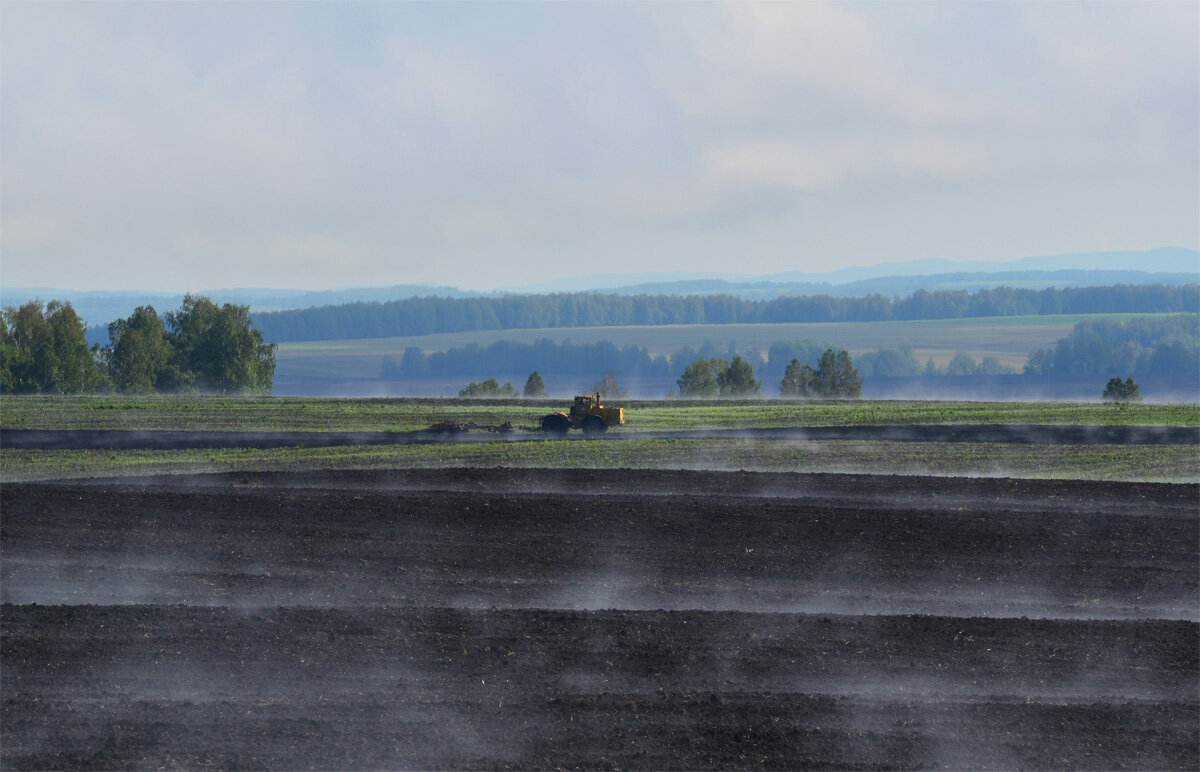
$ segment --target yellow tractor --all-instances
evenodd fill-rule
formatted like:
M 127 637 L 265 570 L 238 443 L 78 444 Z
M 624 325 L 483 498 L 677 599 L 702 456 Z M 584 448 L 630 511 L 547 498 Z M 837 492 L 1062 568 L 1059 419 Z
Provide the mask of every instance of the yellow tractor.
M 594 395 L 582 395 L 574 397 L 574 402 L 569 413 L 556 412 L 543 417 L 541 421 L 541 429 L 548 435 L 564 436 L 571 428 L 581 429 L 586 434 L 591 435 L 604 433 L 611 426 L 624 426 L 623 408 L 604 407 L 601 403 L 600 393 Z

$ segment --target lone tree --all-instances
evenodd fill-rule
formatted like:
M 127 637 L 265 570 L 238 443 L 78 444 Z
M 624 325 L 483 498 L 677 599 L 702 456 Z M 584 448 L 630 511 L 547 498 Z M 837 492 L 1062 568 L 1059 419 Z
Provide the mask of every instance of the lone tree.
M 761 393 L 761 381 L 755 380 L 753 370 L 751 365 L 739 356 L 735 356 L 727 367 L 716 374 L 716 381 L 721 397 L 746 397 Z
M 543 379 L 537 371 L 533 371 L 529 376 L 523 388 L 523 396 L 527 398 L 540 398 L 548 396 Z
M 1130 376 L 1124 380 L 1118 377 L 1109 379 L 1102 397 L 1103 401 L 1122 403 L 1143 401 L 1138 386 Z

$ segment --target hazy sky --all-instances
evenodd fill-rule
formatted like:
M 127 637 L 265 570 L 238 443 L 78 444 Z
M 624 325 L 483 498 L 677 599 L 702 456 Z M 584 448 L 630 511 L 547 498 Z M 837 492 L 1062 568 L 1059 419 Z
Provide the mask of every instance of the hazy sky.
M 0 5 L 0 281 L 9 286 L 182 291 L 247 286 L 306 288 L 429 282 L 483 290 L 591 273 L 689 271 L 812 271 L 930 257 L 999 260 L 1056 253 L 1200 245 L 1200 3 L 313 3 L 5 3 Z

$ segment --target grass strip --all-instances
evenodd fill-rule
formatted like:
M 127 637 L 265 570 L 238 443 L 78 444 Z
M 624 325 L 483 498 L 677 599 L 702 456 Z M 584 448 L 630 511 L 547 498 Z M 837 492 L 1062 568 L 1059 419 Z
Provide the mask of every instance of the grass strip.
M 373 446 L 318 448 L 112 451 L 107 450 L 11 451 L 0 454 L 0 481 L 231 471 L 294 471 L 342 469 L 436 468 L 484 466 L 512 468 L 681 469 L 805 472 L 837 472 L 1167 482 L 1200 482 L 1196 448 L 1189 446 L 1077 446 L 992 443 L 954 443 L 807 441 L 794 443 L 739 439 L 649 439 L 614 442 L 537 441 L 522 443 L 439 444 L 415 446 Z

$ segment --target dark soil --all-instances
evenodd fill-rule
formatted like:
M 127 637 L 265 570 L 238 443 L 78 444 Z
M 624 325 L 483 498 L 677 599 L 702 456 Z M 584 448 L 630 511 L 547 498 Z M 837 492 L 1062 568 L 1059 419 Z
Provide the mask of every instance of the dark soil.
M 219 767 L 224 768 L 915 768 L 1200 768 L 1199 486 L 857 476 L 507 470 L 443 470 L 414 472 L 274 473 L 5 485 L 1 502 L 0 767 L 15 768 Z
M 837 440 L 923 442 L 996 442 L 1030 444 L 1200 445 L 1200 427 L 1111 425 L 1107 426 L 1039 425 L 979 425 L 826 426 L 773 428 L 642 431 L 625 428 L 606 434 L 604 440 L 744 438 L 795 441 Z M 458 442 L 532 441 L 544 439 L 544 433 L 527 429 L 518 432 L 511 424 L 489 427 L 467 424 L 441 423 L 417 432 L 253 432 L 219 431 L 39 430 L 5 430 L 1 439 L 4 447 L 19 449 L 159 449 L 320 447 Z M 573 431 L 566 438 L 583 441 L 583 434 Z

